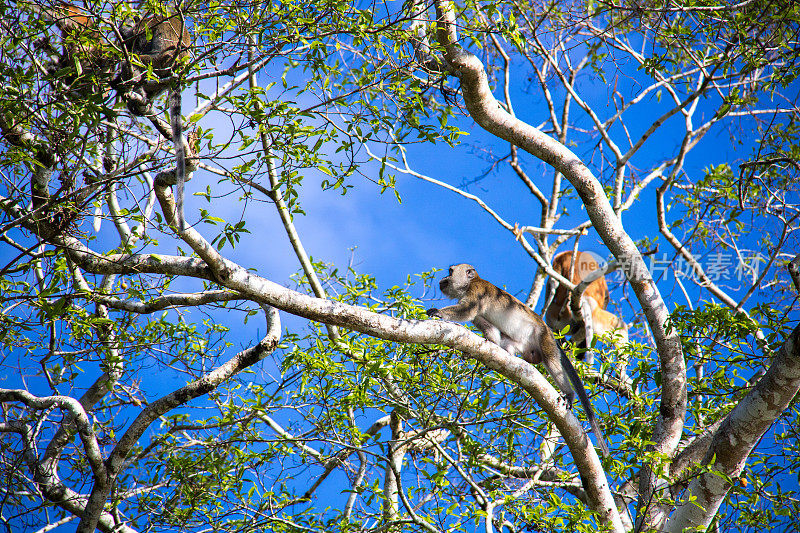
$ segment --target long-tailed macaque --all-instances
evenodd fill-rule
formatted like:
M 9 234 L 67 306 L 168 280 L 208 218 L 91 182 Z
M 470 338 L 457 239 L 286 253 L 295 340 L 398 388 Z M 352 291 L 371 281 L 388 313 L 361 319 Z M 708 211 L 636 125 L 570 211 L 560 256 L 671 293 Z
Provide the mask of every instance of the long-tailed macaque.
M 484 334 L 485 338 L 498 345 L 511 354 L 520 354 L 523 360 L 533 364 L 542 362 L 571 407 L 577 393 L 603 454 L 609 456 L 609 451 L 583 385 L 571 362 L 558 346 L 551 330 L 538 315 L 512 295 L 479 277 L 474 267 L 468 264 L 458 264 L 449 268 L 449 275 L 440 281 L 440 290 L 448 297 L 458 299 L 458 304 L 440 309 L 432 308 L 427 311 L 427 315 L 454 321 L 471 321 Z
M 151 101 L 166 90 L 172 82 L 171 78 L 175 73 L 175 65 L 189 56 L 191 52 L 191 38 L 184 18 L 178 14 L 166 16 L 149 14 L 138 20 L 130 27 L 123 30 L 122 34 L 131 60 L 125 62 L 120 75 L 115 81 L 115 86 L 126 95 L 130 111 L 136 115 L 144 115 Z
M 566 287 L 559 285 L 554 289 L 555 282 L 549 278 L 547 285 L 548 300 L 552 299 L 545 311 L 545 321 L 553 329 L 559 331 L 569 325 L 573 342 L 580 347 L 591 348 L 595 334 L 612 333 L 615 345 L 620 346 L 628 343 L 628 327 L 620 317 L 606 310 L 609 302 L 609 291 L 604 277 L 599 277 L 587 286 L 581 297 L 581 313 L 585 327 L 580 327 L 579 322 L 573 313 L 570 304 L 571 293 Z M 573 268 L 573 252 L 567 251 L 556 255 L 553 260 L 553 269 L 576 285 L 582 281 L 585 277 L 599 268 L 598 263 L 590 253 L 582 252 L 575 253 L 575 264 Z M 617 364 L 619 377 L 628 382 L 625 359 L 620 359 Z M 586 358 L 587 362 L 592 363 L 592 351 L 588 350 Z

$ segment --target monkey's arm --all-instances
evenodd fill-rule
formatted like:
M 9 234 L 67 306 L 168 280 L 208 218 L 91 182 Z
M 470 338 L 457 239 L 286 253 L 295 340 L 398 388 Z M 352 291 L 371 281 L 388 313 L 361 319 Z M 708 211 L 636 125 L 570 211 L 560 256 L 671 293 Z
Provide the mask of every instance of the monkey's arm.
M 455 305 L 446 307 L 441 309 L 433 308 L 427 310 L 428 316 L 441 318 L 445 320 L 461 322 L 473 321 L 478 314 L 479 308 L 476 302 L 463 298 Z

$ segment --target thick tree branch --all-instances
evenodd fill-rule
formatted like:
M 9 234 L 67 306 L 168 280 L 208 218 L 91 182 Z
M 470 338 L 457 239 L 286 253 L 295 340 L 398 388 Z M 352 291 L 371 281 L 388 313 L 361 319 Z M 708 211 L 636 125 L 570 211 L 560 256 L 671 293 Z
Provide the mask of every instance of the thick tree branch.
M 667 332 L 666 327 L 668 310 L 635 244 L 623 229 L 610 204 L 602 185 L 581 160 L 561 143 L 507 113 L 492 94 L 484 67 L 477 57 L 463 49 L 458 42 L 454 9 L 452 4 L 443 0 L 437 0 L 438 40 L 445 50 L 445 60 L 452 66 L 461 82 L 464 100 L 471 117 L 487 131 L 518 146 L 551 165 L 568 179 L 580 196 L 595 229 L 617 259 L 624 264 L 627 276 L 644 312 L 654 336 L 664 377 L 659 417 L 652 439 L 656 450 L 669 456 L 674 453 L 682 435 L 687 403 L 686 390 L 686 371 L 680 341 L 676 332 Z M 656 466 L 646 464 L 641 487 L 643 499 L 648 500 L 656 485 Z M 612 522 L 616 530 L 622 530 L 617 512 L 601 514 L 603 521 Z M 611 505 L 594 501 L 594 510 L 611 509 Z
M 125 300 L 100 293 L 92 293 L 90 298 L 112 308 L 140 314 L 148 314 L 167 309 L 179 307 L 195 307 L 211 303 L 217 303 L 241 300 L 245 299 L 242 295 L 226 290 L 212 290 L 196 293 L 180 293 L 165 295 L 146 302 L 141 302 L 130 300 Z
M 767 430 L 787 408 L 800 389 L 800 326 L 797 326 L 777 353 L 770 367 L 748 395 L 742 399 L 724 421 L 714 436 L 703 460 L 703 465 L 709 465 L 711 470 L 694 478 L 684 496 L 683 502 L 667 522 L 665 530 L 671 533 L 687 531 L 705 531 L 722 503 L 731 486 L 729 478 L 737 475 L 742 471 L 751 452 Z
M 19 435 L 23 443 L 23 458 L 36 483 L 38 488 L 46 499 L 62 508 L 75 517 L 81 516 L 88 500 L 86 496 L 75 492 L 63 484 L 58 477 L 56 471 L 44 467 L 39 463 L 33 441 L 32 430 L 27 425 L 20 422 L 13 421 L 8 423 L 0 423 L 0 433 L 12 432 Z M 133 529 L 119 522 L 110 513 L 103 511 L 99 517 L 97 528 L 106 533 L 138 533 Z
M 67 411 L 70 420 L 67 424 L 74 423 L 83 445 L 87 460 L 95 478 L 101 484 L 103 488 L 107 488 L 106 482 L 107 478 L 106 466 L 90 421 L 83 406 L 74 398 L 63 396 L 38 397 L 24 390 L 8 389 L 0 389 L 0 401 L 4 402 L 17 401 L 37 410 L 41 410 L 56 406 Z

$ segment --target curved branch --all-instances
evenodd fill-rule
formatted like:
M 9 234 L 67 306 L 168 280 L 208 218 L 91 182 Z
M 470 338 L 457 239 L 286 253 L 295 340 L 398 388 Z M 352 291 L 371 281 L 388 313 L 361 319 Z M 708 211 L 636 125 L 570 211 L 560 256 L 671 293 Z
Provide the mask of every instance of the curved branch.
M 477 57 L 463 49 L 458 42 L 455 14 L 452 4 L 443 0 L 436 0 L 439 43 L 444 47 L 446 60 L 454 69 L 461 83 L 465 105 L 473 119 L 487 131 L 518 146 L 549 164 L 564 175 L 576 189 L 597 232 L 616 258 L 624 264 L 627 276 L 644 312 L 655 339 L 663 375 L 661 402 L 658 421 L 653 436 L 654 447 L 657 451 L 671 456 L 675 451 L 682 435 L 687 406 L 686 371 L 680 340 L 676 332 L 666 330 L 668 310 L 634 242 L 624 230 L 612 208 L 601 183 L 581 160 L 561 143 L 528 124 L 508 114 L 493 96 L 483 64 Z M 590 494 L 593 508 L 601 514 L 601 519 L 621 531 L 622 525 L 610 499 L 592 500 L 601 494 Z M 656 469 L 645 463 L 641 481 L 642 499 L 648 501 L 655 490 L 657 479 Z
M 145 302 L 141 302 L 121 299 L 100 293 L 92 294 L 91 298 L 111 308 L 141 314 L 148 314 L 166 309 L 181 307 L 193 307 L 206 304 L 241 300 L 245 299 L 242 295 L 226 290 L 214 290 L 195 293 L 180 293 L 167 295 Z
M 56 406 L 67 411 L 72 423 L 76 426 L 86 454 L 86 458 L 92 470 L 95 481 L 103 488 L 107 488 L 107 472 L 100 448 L 93 430 L 91 421 L 79 401 L 73 398 L 64 396 L 56 396 L 38 397 L 24 390 L 12 389 L 0 389 L 0 402 L 18 401 L 32 408 L 41 410 Z
M 10 422 L 8 423 L 0 423 L 0 433 L 16 433 L 20 436 L 23 446 L 23 457 L 41 493 L 46 499 L 62 508 L 75 517 L 81 516 L 85 508 L 87 497 L 70 489 L 61 482 L 57 475 L 56 471 L 41 467 L 34 448 L 32 430 L 26 425 L 20 422 Z M 135 530 L 119 522 L 109 512 L 103 511 L 99 517 L 97 527 L 105 533 L 137 533 Z
M 390 417 L 390 425 L 392 432 L 392 439 L 388 444 L 388 451 L 385 470 L 383 519 L 388 522 L 394 522 L 398 520 L 398 495 L 412 521 L 423 528 L 432 533 L 440 533 L 440 530 L 421 518 L 417 514 L 408 499 L 402 485 L 401 471 L 403 459 L 408 450 L 408 444 L 399 442 L 403 437 L 401 417 L 394 410 Z

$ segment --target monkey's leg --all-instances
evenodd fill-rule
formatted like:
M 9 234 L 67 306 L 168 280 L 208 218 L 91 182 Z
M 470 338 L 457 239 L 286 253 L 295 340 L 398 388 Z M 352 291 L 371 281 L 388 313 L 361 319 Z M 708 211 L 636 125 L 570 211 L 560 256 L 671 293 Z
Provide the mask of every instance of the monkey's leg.
M 483 334 L 486 339 L 498 345 L 501 345 L 502 334 L 498 328 L 497 328 L 487 320 L 480 316 L 476 316 L 472 322 Z
M 480 316 L 476 316 L 472 322 L 483 334 L 486 339 L 498 345 L 506 351 L 512 356 L 520 352 L 518 345 L 514 340 L 504 334 L 495 326 L 487 320 Z

